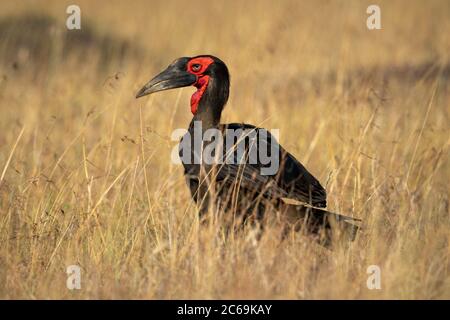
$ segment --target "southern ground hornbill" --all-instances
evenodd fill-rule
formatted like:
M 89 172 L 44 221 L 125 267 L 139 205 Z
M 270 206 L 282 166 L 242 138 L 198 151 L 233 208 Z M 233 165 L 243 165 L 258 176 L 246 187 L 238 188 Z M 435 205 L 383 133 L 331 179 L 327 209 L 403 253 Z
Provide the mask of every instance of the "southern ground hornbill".
M 193 198 L 202 214 L 212 208 L 217 208 L 224 212 L 231 212 L 233 217 L 243 217 L 242 221 L 247 221 L 249 217 L 257 217 L 251 221 L 259 221 L 270 213 L 283 219 L 290 226 L 295 225 L 295 229 L 302 229 L 324 242 L 328 242 L 335 233 L 331 230 L 341 230 L 337 233 L 348 235 L 353 239 L 358 228 L 355 219 L 326 211 L 326 192 L 316 178 L 312 176 L 298 160 L 280 146 L 272 135 L 263 129 L 251 125 L 235 123 L 229 124 L 220 124 L 221 113 L 228 99 L 230 83 L 228 68 L 218 57 L 207 55 L 192 57 L 183 57 L 176 60 L 151 80 L 137 93 L 136 98 L 160 91 L 194 85 L 198 90 L 191 96 L 191 110 L 193 117 L 187 132 L 182 138 L 180 144 L 180 156 L 184 166 L 186 179 Z M 259 159 L 251 162 L 249 154 L 254 142 L 257 149 L 264 146 L 266 150 L 275 150 L 278 166 L 274 172 L 262 174 L 262 170 L 265 166 Z M 216 160 L 218 153 L 228 161 L 209 163 L 203 160 L 203 152 L 213 140 L 221 146 L 212 153 Z M 221 140 L 217 137 L 202 140 L 200 149 L 193 148 L 196 136 L 195 130 L 199 129 L 203 135 L 211 128 L 224 134 Z M 237 144 L 244 141 L 244 156 L 238 159 Z M 251 143 L 247 138 L 249 132 L 257 133 Z M 244 132 L 244 136 L 234 134 L 231 138 L 228 132 Z M 234 145 L 231 157 L 229 145 Z M 227 144 L 227 139 L 233 139 L 232 144 Z M 181 146 L 191 146 L 187 150 Z M 276 144 L 279 148 L 270 149 Z

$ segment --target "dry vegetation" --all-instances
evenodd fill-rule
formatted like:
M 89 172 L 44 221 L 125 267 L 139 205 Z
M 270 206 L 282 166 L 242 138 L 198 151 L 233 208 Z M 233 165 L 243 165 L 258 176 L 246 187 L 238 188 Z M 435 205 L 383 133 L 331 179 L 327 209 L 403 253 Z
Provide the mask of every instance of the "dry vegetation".
M 449 242 L 450 238 L 449 188 L 450 58 L 450 3 L 446 1 L 380 1 L 383 31 L 367 31 L 365 10 L 372 1 L 268 1 L 131 1 L 76 1 L 82 8 L 82 34 L 68 35 L 64 27 L 66 3 L 62 1 L 2 1 L 0 17 L 0 286 L 0 298 L 270 298 L 311 299 L 324 298 L 363 299 L 367 298 L 434 299 L 450 298 Z M 296 233 L 281 242 L 277 228 L 269 228 L 258 242 L 250 229 L 225 238 L 216 224 L 208 228 L 200 226 L 180 166 L 170 163 L 170 152 L 175 144 L 169 138 L 173 128 L 186 128 L 191 117 L 188 104 L 192 88 L 168 92 L 137 101 L 133 96 L 143 83 L 177 57 L 204 53 L 219 55 L 229 66 L 232 77 L 231 96 L 222 121 L 242 121 L 281 130 L 280 141 L 324 183 L 329 194 L 329 209 L 364 219 L 364 230 L 349 247 L 326 251 Z M 82 269 L 82 290 L 69 291 L 66 287 L 66 266 L 77 263 Z M 366 286 L 368 265 L 379 265 L 382 272 L 382 290 L 370 290 Z

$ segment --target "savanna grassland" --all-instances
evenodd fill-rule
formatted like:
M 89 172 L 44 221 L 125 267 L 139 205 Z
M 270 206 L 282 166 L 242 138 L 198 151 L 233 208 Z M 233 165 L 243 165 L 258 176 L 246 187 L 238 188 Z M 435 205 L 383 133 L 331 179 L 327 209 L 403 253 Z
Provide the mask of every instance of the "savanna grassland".
M 376 1 L 381 8 L 382 30 L 368 31 L 366 8 L 374 1 L 180 1 L 5 1 L 0 6 L 0 299 L 170 298 L 405 299 L 450 299 L 450 187 L 450 1 Z M 169 91 L 138 100 L 133 97 L 143 84 L 177 57 L 212 53 L 226 62 L 231 72 L 231 96 L 223 114 L 223 122 L 245 122 L 280 131 L 280 141 L 327 187 L 329 210 L 363 219 L 363 229 L 351 245 L 326 250 L 295 232 L 283 240 L 276 226 L 268 226 L 260 239 L 250 228 L 225 238 L 219 223 L 201 226 L 184 180 L 182 167 L 171 162 L 170 154 L 177 142 L 169 139 L 174 128 L 186 128 L 191 118 L 189 103 L 192 88 Z M 81 31 L 65 29 L 66 7 L 72 3 L 81 7 Z M 81 266 L 81 290 L 66 289 L 66 268 L 70 265 Z M 368 266 L 377 264 L 381 271 L 381 290 L 369 290 L 366 285 Z

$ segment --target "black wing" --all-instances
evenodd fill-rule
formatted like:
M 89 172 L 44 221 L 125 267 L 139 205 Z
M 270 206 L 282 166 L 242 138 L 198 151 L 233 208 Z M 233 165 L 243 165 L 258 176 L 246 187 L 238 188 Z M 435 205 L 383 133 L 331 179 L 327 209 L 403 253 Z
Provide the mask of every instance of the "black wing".
M 223 125 L 221 129 L 229 129 L 236 130 L 241 129 L 246 133 L 253 130 L 257 133 L 256 136 L 257 149 L 266 144 L 266 150 L 270 150 L 273 143 L 278 144 L 279 169 L 273 174 L 263 175 L 260 170 L 266 166 L 261 163 L 250 163 L 246 162 L 242 164 L 225 164 L 221 165 L 217 175 L 217 180 L 227 180 L 234 183 L 239 178 L 239 187 L 263 193 L 266 197 L 277 198 L 286 197 L 310 204 L 316 207 L 326 207 L 326 192 L 317 179 L 307 171 L 307 170 L 295 157 L 282 148 L 273 136 L 267 130 L 247 124 L 232 123 Z M 251 142 L 247 142 L 246 152 L 250 148 Z M 224 145 L 226 145 L 227 134 L 224 134 Z M 259 134 L 263 129 L 265 134 Z

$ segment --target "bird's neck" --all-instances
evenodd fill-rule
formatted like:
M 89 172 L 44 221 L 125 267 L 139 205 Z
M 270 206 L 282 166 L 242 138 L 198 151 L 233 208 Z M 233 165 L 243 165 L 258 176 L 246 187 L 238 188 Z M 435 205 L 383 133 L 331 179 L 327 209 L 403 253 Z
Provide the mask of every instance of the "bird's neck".
M 206 89 L 204 90 L 198 103 L 197 109 L 192 120 L 193 121 L 202 121 L 202 128 L 205 130 L 209 128 L 216 127 L 219 125 L 222 111 L 228 99 L 229 91 L 229 83 L 228 79 L 223 79 L 211 78 L 208 82 Z

